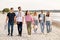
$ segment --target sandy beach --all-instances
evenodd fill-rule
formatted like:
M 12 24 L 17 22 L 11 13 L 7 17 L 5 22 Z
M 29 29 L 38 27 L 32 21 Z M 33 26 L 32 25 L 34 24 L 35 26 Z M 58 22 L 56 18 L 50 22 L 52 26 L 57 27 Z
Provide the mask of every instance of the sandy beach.
M 59 27 L 58 25 L 59 25 L 59 22 L 56 23 L 56 21 L 53 22 L 53 25 L 50 26 L 52 27 L 52 31 L 50 33 L 46 33 L 46 26 L 45 26 L 45 29 L 44 29 L 45 31 L 44 31 L 44 34 L 41 34 L 41 32 L 40 32 L 41 30 L 40 30 L 40 27 L 38 26 L 38 30 L 37 30 L 37 33 L 34 33 L 33 28 L 32 28 L 32 35 L 29 38 L 27 34 L 26 24 L 23 25 L 23 33 L 22 33 L 22 37 L 16 35 L 18 35 L 18 31 L 17 31 L 17 25 L 14 25 L 14 31 L 13 31 L 13 36 L 12 37 L 7 35 L 7 28 L 6 29 L 4 29 L 4 23 L 5 23 L 6 14 L 0 14 L 0 40 L 60 40 L 60 28 L 58 28 Z M 58 23 L 58 24 L 57 24 Z

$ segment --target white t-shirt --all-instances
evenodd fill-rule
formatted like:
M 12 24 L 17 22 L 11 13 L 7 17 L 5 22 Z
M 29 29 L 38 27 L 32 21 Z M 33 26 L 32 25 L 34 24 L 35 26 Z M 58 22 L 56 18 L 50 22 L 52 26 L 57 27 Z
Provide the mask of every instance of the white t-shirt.
M 16 11 L 16 15 L 17 19 L 16 17 L 17 22 L 22 22 L 23 16 L 24 18 L 24 13 L 22 12 L 19 13 L 21 13 L 20 16 L 18 11 L 17 13 Z
M 38 20 L 38 16 L 33 16 L 34 20 Z
M 43 20 L 43 16 L 44 17 L 42 13 L 40 19 L 41 20 Z
M 52 24 L 52 18 L 50 17 L 46 17 L 46 21 L 50 21 L 50 24 Z
M 24 12 L 21 11 L 21 16 L 25 17 L 23 16 L 25 15 Z M 18 13 L 20 12 L 16 12 L 16 16 L 18 16 Z
M 51 17 L 46 17 L 46 21 L 51 21 Z
M 22 17 L 18 17 L 16 18 L 17 22 L 22 22 Z

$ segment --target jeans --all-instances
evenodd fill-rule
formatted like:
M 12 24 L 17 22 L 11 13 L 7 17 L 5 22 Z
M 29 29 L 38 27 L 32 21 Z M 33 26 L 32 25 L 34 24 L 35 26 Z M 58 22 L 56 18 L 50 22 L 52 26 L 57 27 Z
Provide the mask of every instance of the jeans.
M 42 33 L 44 33 L 44 22 L 40 22 L 41 30 Z
M 17 22 L 18 30 L 19 35 L 21 36 L 22 34 L 22 22 Z
M 10 26 L 11 28 L 11 36 L 13 33 L 13 27 L 14 23 L 13 22 L 9 23 L 11 22 L 8 22 L 8 34 L 10 34 Z
M 46 21 L 46 23 L 47 33 L 51 32 L 50 31 L 50 21 Z

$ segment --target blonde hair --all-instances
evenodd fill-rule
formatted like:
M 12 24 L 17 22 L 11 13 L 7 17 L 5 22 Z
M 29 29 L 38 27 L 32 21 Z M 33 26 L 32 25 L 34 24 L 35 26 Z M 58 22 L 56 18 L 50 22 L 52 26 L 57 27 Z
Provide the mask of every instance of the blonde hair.
M 34 15 L 34 16 L 38 14 L 37 13 L 35 10 Z

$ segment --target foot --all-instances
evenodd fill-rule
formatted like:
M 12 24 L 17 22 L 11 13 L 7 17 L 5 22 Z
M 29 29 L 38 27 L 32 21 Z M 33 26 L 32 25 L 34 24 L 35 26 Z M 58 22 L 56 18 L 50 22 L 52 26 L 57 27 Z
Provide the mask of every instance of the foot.
M 13 36 L 12 33 L 11 36 Z
M 10 35 L 9 33 L 8 36 Z
M 19 36 L 21 35 L 16 35 Z
M 23 36 L 21 34 L 18 36 Z
M 31 35 L 28 35 L 28 37 L 31 37 Z

